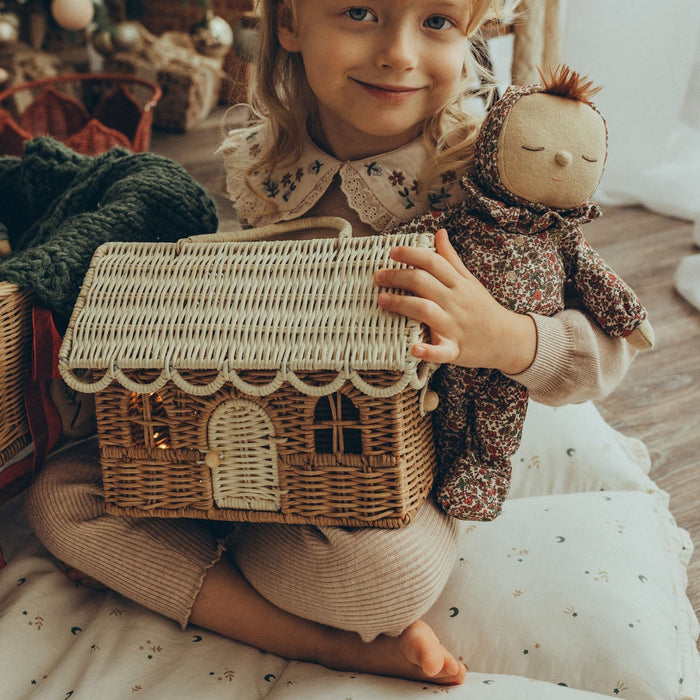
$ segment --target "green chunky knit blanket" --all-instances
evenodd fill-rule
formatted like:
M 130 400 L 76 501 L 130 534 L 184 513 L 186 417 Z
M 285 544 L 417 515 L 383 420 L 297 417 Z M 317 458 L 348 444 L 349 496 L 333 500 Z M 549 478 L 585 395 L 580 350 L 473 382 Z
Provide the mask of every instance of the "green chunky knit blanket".
M 214 203 L 202 187 L 178 163 L 151 153 L 134 153 L 118 147 L 96 157 L 80 155 L 48 137 L 39 137 L 27 142 L 23 157 L 0 157 L 0 238 L 8 237 L 13 253 L 0 261 L 0 279 L 31 289 L 39 301 L 52 311 L 57 330 L 64 332 L 94 251 L 101 244 L 108 241 L 173 241 L 186 236 L 217 231 L 218 222 Z

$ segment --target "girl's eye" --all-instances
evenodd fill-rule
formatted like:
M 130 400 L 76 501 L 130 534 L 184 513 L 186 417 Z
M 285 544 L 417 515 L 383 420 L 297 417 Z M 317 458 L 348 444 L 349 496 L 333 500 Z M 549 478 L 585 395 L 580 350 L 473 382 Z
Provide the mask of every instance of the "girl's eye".
M 544 151 L 544 147 L 533 147 L 524 145 L 521 147 L 525 150 L 533 152 L 537 152 Z
M 433 16 L 425 19 L 425 24 L 429 29 L 436 30 L 442 30 L 451 27 L 452 23 L 446 17 L 442 16 Z
M 588 157 L 586 155 L 582 155 L 582 157 L 585 161 L 593 163 L 597 162 L 597 159 Z
M 346 13 L 349 18 L 355 21 L 371 21 L 375 18 L 370 11 L 364 8 L 358 7 L 354 7 L 347 10 Z

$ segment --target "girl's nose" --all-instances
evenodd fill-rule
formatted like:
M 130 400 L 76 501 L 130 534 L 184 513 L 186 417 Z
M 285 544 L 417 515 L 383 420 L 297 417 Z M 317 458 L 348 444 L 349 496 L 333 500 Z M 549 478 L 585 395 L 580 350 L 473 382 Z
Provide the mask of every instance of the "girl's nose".
M 557 152 L 555 156 L 555 160 L 558 165 L 565 167 L 571 164 L 572 160 L 572 155 L 568 151 L 562 150 Z
M 417 59 L 416 42 L 410 35 L 409 30 L 402 28 L 398 28 L 392 31 L 387 31 L 386 35 L 379 40 L 377 44 L 376 62 L 380 67 L 402 72 L 415 68 Z

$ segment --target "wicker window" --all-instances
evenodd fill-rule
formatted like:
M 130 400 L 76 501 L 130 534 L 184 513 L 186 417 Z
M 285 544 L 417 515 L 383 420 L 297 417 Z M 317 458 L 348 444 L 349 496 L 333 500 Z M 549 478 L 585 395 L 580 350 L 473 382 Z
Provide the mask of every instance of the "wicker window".
M 132 430 L 132 444 L 138 446 L 165 448 L 170 447 L 170 439 L 169 420 L 163 399 L 158 393 L 146 394 L 131 393 L 129 401 L 129 415 L 132 416 L 131 422 Z
M 316 404 L 313 425 L 315 449 L 317 453 L 326 454 L 331 453 L 362 454 L 362 437 L 359 411 L 350 398 L 341 392 L 337 392 L 329 396 L 322 396 Z

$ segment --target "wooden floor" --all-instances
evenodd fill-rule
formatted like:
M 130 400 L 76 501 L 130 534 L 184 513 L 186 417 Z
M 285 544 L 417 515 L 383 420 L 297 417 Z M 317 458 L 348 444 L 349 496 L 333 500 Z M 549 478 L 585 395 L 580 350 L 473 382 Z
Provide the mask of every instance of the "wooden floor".
M 700 312 L 676 292 L 673 281 L 678 262 L 685 256 L 700 253 L 692 244 L 692 223 L 655 214 L 638 207 L 608 208 L 602 218 L 586 226 L 586 236 L 591 243 L 637 292 L 648 310 L 657 338 L 656 346 L 652 351 L 640 354 L 622 384 L 606 399 L 598 403 L 602 414 L 612 426 L 625 433 L 641 438 L 649 450 L 652 460 L 651 476 L 671 497 L 670 507 L 679 525 L 689 531 L 696 550 L 689 569 L 689 596 L 696 612 L 700 615 Z
M 657 335 L 657 348 L 639 356 L 624 381 L 611 396 L 598 404 L 602 414 L 612 426 L 626 434 L 640 438 L 649 449 L 653 463 L 651 477 L 671 496 L 671 509 L 679 525 L 689 531 L 696 549 L 689 571 L 689 596 L 696 612 L 700 616 L 700 313 L 678 295 L 672 284 L 676 265 L 684 256 L 700 252 L 691 243 L 691 223 L 658 215 L 638 207 L 607 208 L 602 218 L 587 225 L 585 231 L 588 240 L 638 293 L 647 307 Z M 223 195 L 224 174 L 221 158 L 214 153 L 223 136 L 223 113 L 215 113 L 201 126 L 185 135 L 154 133 L 152 149 L 183 163 L 193 177 L 206 186 L 219 207 L 220 228 L 224 229 L 233 219 L 230 204 Z

